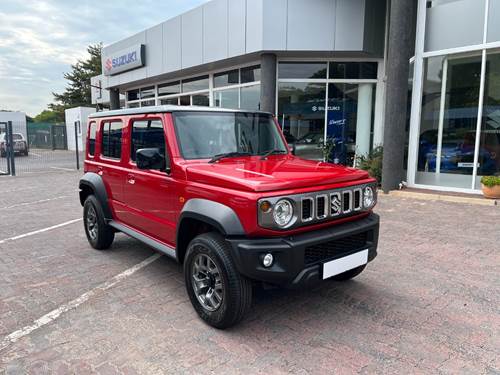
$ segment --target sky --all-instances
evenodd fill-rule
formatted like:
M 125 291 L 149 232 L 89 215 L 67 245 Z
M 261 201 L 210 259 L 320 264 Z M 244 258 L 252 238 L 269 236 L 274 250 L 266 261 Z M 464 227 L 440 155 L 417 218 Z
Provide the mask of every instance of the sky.
M 86 46 L 100 42 L 107 45 L 171 18 L 206 2 L 206 0 L 30 0 L 0 0 L 0 110 L 16 110 L 25 112 L 30 116 L 34 116 L 44 110 L 53 100 L 52 92 L 63 92 L 66 84 L 62 74 L 71 70 L 70 65 L 82 58 L 86 58 Z

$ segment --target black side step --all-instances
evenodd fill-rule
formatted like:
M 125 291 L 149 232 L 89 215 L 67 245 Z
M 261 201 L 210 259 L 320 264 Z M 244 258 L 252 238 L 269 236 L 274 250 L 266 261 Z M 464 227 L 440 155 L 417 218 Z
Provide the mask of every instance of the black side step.
M 129 227 L 112 220 L 108 222 L 111 227 L 132 237 L 153 248 L 159 252 L 176 260 L 177 258 L 175 249 L 171 247 L 161 243 L 130 228 Z

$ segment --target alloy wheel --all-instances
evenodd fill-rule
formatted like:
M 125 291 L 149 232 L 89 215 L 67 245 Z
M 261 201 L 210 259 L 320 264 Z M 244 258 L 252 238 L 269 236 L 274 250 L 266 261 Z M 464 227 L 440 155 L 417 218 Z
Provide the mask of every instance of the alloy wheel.
M 88 233 L 91 239 L 94 240 L 97 238 L 98 232 L 98 226 L 97 215 L 94 207 L 90 206 L 87 212 L 86 223 Z
M 208 255 L 201 253 L 203 254 L 197 254 L 193 262 L 191 270 L 192 285 L 196 296 L 202 307 L 208 311 L 212 312 L 218 309 L 221 305 L 223 301 L 224 289 L 221 274 L 217 265 Z

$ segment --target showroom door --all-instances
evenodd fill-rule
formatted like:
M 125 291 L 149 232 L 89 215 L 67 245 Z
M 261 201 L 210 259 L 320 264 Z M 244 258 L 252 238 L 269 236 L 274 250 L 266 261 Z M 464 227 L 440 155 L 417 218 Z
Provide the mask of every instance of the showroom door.
M 425 77 L 422 101 L 421 123 L 418 149 L 418 166 L 416 178 L 416 184 L 433 185 L 470 189 L 472 184 L 472 179 L 475 163 L 475 150 L 480 88 L 481 64 L 481 55 L 473 56 L 448 57 L 442 56 L 427 59 L 425 67 Z M 478 165 L 478 170 L 482 171 L 483 165 Z

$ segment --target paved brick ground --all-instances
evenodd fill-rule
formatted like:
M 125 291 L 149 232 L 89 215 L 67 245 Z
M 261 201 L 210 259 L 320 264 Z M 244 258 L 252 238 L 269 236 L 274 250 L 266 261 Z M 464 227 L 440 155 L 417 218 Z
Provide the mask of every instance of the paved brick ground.
M 382 216 L 379 256 L 355 281 L 344 283 L 326 282 L 308 291 L 257 290 L 249 317 L 240 325 L 228 331 L 218 331 L 203 324 L 196 316 L 185 293 L 181 268 L 172 261 L 163 257 L 106 291 L 97 294 L 90 300 L 0 351 L 0 374 L 100 373 L 104 374 L 175 373 L 279 374 L 334 373 L 399 373 L 500 374 L 500 208 L 383 197 L 376 211 Z M 120 234 L 112 249 L 106 252 L 93 251 L 87 246 L 80 221 L 61 228 L 0 244 L 0 339 L 149 257 L 152 250 Z M 58 173 L 16 178 L 0 177 L 0 240 L 79 218 L 82 212 L 76 197 L 77 173 Z

